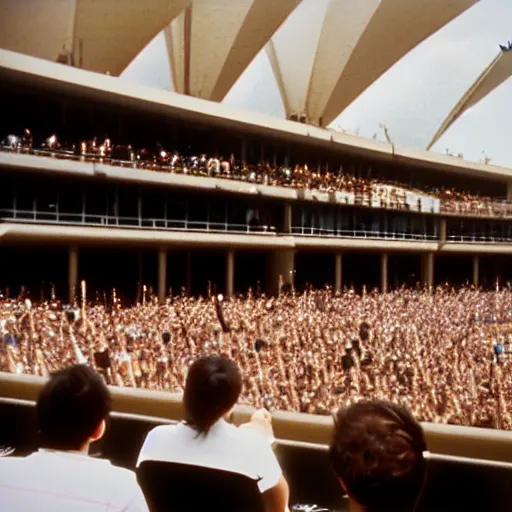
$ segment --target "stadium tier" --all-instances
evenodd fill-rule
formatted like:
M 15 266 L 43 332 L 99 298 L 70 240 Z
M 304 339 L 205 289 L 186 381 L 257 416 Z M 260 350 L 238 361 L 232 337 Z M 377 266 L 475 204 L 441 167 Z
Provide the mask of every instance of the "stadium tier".
M 279 120 L 182 95 L 122 83 L 110 77 L 2 50 L 0 60 L 3 149 L 0 153 L 0 249 L 7 271 L 0 278 L 0 288 L 17 294 L 22 284 L 35 296 L 54 293 L 72 302 L 81 281 L 86 279 L 92 298 L 115 289 L 129 301 L 140 295 L 143 285 L 153 288 L 162 302 L 171 289 L 205 294 L 208 283 L 227 296 L 249 289 L 275 294 L 281 285 L 300 287 L 330 283 L 337 291 L 346 286 L 389 289 L 406 284 L 431 286 L 448 281 L 493 287 L 497 277 L 507 282 L 512 225 L 506 200 L 512 190 L 508 169 L 465 162 L 457 158 L 401 148 L 290 121 Z M 39 248 L 36 268 L 30 250 Z
M 390 510 L 508 512 L 512 498 L 512 270 L 512 171 L 507 168 L 464 161 L 464 157 L 396 146 L 383 123 L 385 143 L 328 127 L 366 90 L 418 45 L 477 4 L 479 0 L 279 0 L 158 0 L 147 2 L 11 2 L 0 6 L 0 302 L 0 440 L 0 509 L 25 510 L 115 509 L 130 510 L 334 512 Z M 457 119 L 511 76 L 512 44 L 510 40 L 451 110 L 429 143 L 430 149 Z M 263 102 L 265 85 L 272 86 L 285 120 L 228 107 L 228 93 L 262 59 L 268 70 L 254 87 Z M 169 89 L 147 87 L 124 81 L 155 49 L 153 67 Z

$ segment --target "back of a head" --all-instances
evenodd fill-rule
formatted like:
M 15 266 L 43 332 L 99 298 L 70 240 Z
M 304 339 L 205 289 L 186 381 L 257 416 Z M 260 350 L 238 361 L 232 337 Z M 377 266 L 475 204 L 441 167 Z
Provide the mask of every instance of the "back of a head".
M 48 448 L 60 450 L 79 450 L 90 438 L 103 420 L 107 419 L 110 410 L 111 400 L 109 392 L 101 378 L 90 367 L 83 365 L 76 365 L 53 374 L 40 393 L 37 404 L 37 417 L 43 445 Z
M 195 361 L 190 368 L 187 376 L 183 399 L 186 423 L 202 434 L 207 434 L 213 424 L 228 412 L 236 403 L 240 395 L 242 387 L 242 379 L 240 371 L 236 363 L 225 357 L 216 355 L 203 357 Z
M 425 478 L 426 464 L 424 457 L 426 445 L 421 425 L 415 420 L 408 410 L 398 405 L 380 401 L 362 401 L 345 408 L 340 409 L 336 415 L 330 455 L 334 471 L 343 484 L 350 498 L 369 512 L 385 511 L 402 512 L 409 512 L 413 510 L 421 492 Z

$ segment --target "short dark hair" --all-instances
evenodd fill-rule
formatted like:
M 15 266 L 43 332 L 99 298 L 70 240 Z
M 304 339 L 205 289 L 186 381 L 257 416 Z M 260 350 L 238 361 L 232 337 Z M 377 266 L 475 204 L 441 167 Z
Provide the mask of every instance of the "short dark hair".
M 242 378 L 240 370 L 235 362 L 223 356 L 214 355 L 200 358 L 193 363 L 188 372 L 183 399 L 186 423 L 203 435 L 207 434 L 213 424 L 235 405 L 240 395 L 242 388 Z
M 398 405 L 377 400 L 359 402 L 338 411 L 334 419 L 334 431 L 330 451 L 330 458 L 335 473 L 342 481 L 350 497 L 360 505 L 369 511 L 412 511 L 421 493 L 425 478 L 426 464 L 424 453 L 427 449 L 422 428 L 407 409 Z
M 81 448 L 102 421 L 108 418 L 111 405 L 111 399 L 109 391 L 99 375 L 87 365 L 75 365 L 51 375 L 50 379 L 41 391 L 37 403 L 37 418 L 43 447 L 61 450 L 77 450 Z

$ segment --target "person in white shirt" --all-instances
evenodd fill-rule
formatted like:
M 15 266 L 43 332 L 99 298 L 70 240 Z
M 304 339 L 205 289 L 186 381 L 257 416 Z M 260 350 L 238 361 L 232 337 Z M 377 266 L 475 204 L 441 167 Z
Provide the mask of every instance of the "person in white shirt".
M 101 438 L 105 430 L 105 421 L 109 414 L 111 401 L 109 392 L 100 377 L 90 368 L 84 365 L 76 365 L 52 375 L 40 394 L 37 404 L 37 416 L 43 449 L 27 457 L 0 457 L 0 510 L 12 512 L 112 512 L 116 511 L 133 512 L 147 512 L 148 508 L 143 494 L 132 471 L 113 466 L 109 461 L 88 457 L 88 450 L 91 443 Z
M 189 369 L 186 381 L 183 400 L 185 412 L 185 421 L 175 426 L 158 426 L 149 433 L 141 450 L 137 465 L 147 460 L 156 461 L 166 461 L 212 468 L 242 474 L 259 480 L 258 485 L 267 510 L 274 512 L 282 512 L 287 510 L 289 489 L 271 445 L 274 441 L 270 414 L 266 411 L 258 411 L 254 414 L 251 422 L 238 428 L 226 422 L 224 418 L 236 404 L 242 390 L 242 376 L 235 362 L 221 356 L 207 356 L 196 360 Z

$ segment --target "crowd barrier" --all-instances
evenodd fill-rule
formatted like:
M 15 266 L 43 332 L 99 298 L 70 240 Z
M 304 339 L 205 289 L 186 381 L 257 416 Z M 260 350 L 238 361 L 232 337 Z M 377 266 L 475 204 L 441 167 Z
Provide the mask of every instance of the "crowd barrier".
M 512 432 L 498 430 L 427 423 L 423 424 L 429 451 L 436 454 L 482 459 L 512 463 Z M 113 400 L 113 411 L 178 421 L 182 419 L 183 413 L 180 395 L 171 393 L 138 389 L 110 387 Z M 272 411 L 274 433 L 279 439 L 325 445 L 330 443 L 332 424 L 332 417 L 324 416 L 278 411 Z M 19 375 L 0 372 L 0 397 L 28 400 L 36 400 L 45 378 L 26 375 Z M 237 406 L 233 411 L 229 420 L 238 425 L 248 420 L 254 409 L 246 406 Z
M 509 510 L 512 499 L 512 464 L 433 454 L 427 461 L 427 479 L 418 512 L 450 512 L 457 510 L 484 512 L 504 512 Z M 330 469 L 327 445 L 278 439 L 275 448 L 276 454 L 290 487 L 290 503 L 295 504 L 317 504 L 332 511 L 348 512 L 348 501 Z M 176 420 L 117 412 L 113 412 L 104 438 L 91 447 L 91 455 L 106 458 L 118 466 L 134 469 L 140 449 L 148 431 L 158 425 L 175 424 Z M 14 448 L 17 456 L 27 455 L 38 448 L 38 439 L 34 401 L 0 397 L 0 417 L 4 419 L 0 424 L 0 446 Z

